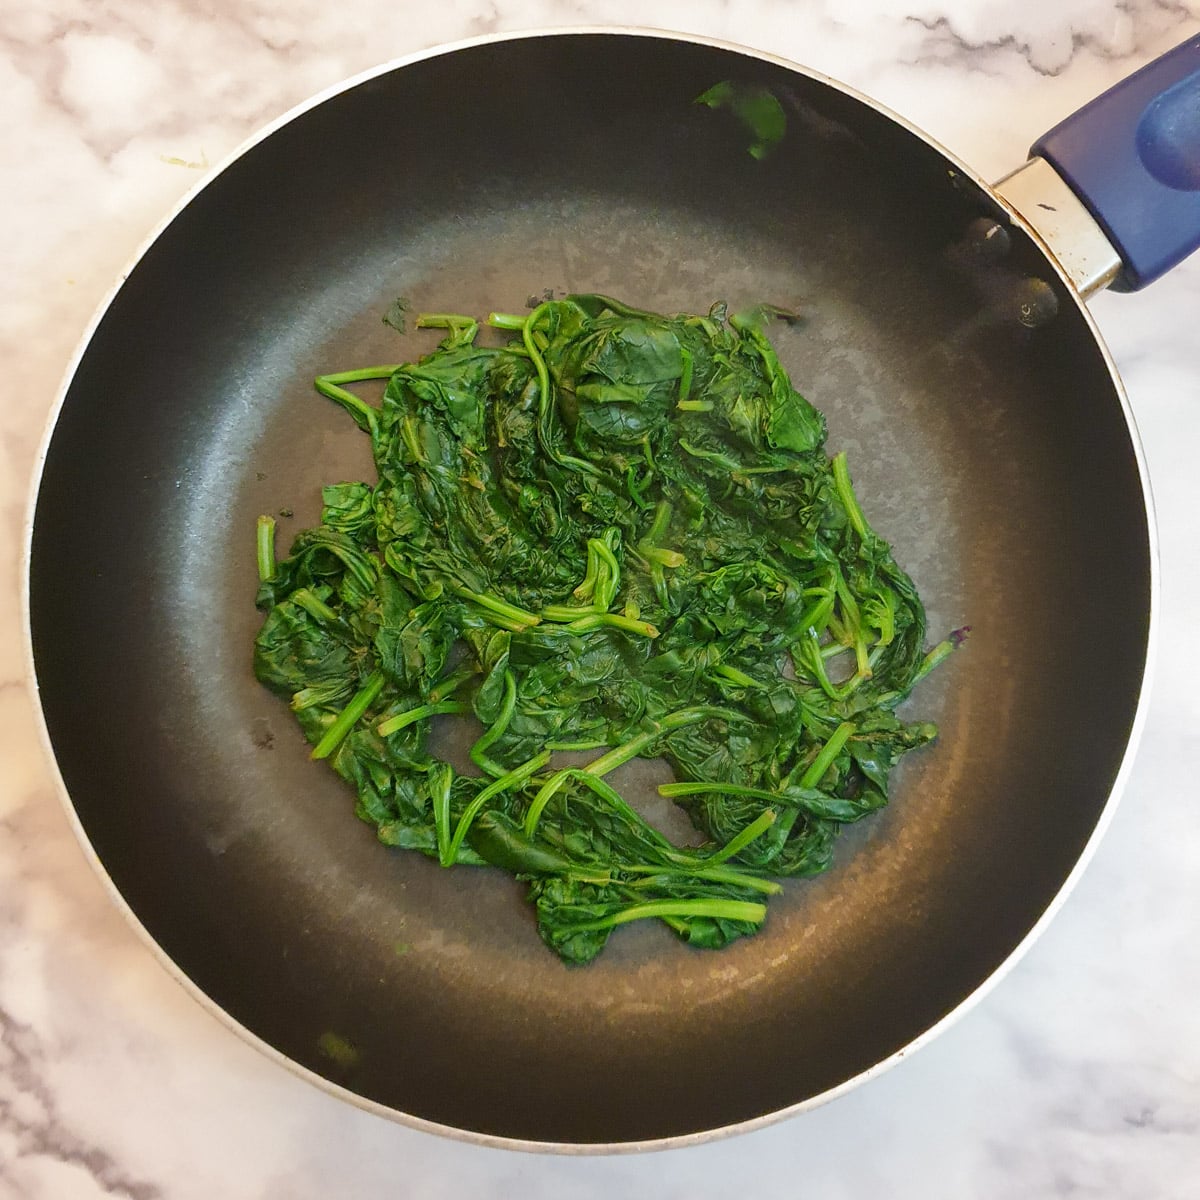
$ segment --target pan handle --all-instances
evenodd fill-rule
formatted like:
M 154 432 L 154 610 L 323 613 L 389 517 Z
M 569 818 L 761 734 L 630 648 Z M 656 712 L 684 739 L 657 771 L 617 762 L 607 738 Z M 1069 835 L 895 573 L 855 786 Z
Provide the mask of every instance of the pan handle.
M 1200 247 L 1200 38 L 1198 34 L 1136 72 L 1061 122 L 1034 143 L 1030 158 L 1048 163 L 1082 203 L 1120 257 L 1120 266 L 1110 284 L 1118 291 L 1135 291 L 1147 285 Z

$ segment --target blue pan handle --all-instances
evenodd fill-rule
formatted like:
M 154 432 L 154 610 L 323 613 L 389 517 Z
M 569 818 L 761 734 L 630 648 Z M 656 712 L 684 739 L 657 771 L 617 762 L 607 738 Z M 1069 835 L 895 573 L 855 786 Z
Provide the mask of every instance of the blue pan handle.
M 1117 290 L 1132 291 L 1144 287 L 1200 247 L 1200 38 L 1198 34 L 1127 78 L 1050 130 L 1034 144 L 1030 152 L 1047 160 L 1066 181 L 1105 232 L 1122 259 L 1123 269 L 1114 286 Z

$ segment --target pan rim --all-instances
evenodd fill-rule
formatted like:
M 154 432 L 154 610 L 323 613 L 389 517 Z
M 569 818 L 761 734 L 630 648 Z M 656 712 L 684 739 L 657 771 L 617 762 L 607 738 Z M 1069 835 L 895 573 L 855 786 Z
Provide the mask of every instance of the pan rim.
M 1157 519 L 1144 448 L 1120 374 L 1092 315 L 1050 247 L 1035 229 L 978 173 L 920 127 L 863 92 L 790 59 L 725 39 L 647 26 L 585 24 L 555 26 L 491 33 L 434 45 L 389 60 L 323 88 L 256 130 L 181 196 L 150 230 L 99 302 L 67 362 L 38 442 L 27 492 L 20 547 L 20 596 L 24 684 L 33 706 L 38 741 L 57 796 L 81 850 L 113 904 L 158 963 L 209 1015 L 268 1059 L 331 1096 L 374 1115 L 417 1130 L 488 1148 L 578 1156 L 630 1154 L 683 1148 L 765 1128 L 825 1104 L 876 1078 L 925 1046 L 978 1005 L 1020 961 L 1064 905 L 1107 832 L 1131 774 L 1148 715 L 1157 654 L 1161 584 Z M 630 1141 L 586 1143 L 545 1141 L 485 1133 L 436 1122 L 364 1097 L 293 1060 L 235 1019 L 186 974 L 152 936 L 113 881 L 90 840 L 62 778 L 41 701 L 32 634 L 31 577 L 34 521 L 49 451 L 68 392 L 98 328 L 134 270 L 180 214 L 235 163 L 282 128 L 344 92 L 408 66 L 482 46 L 538 38 L 582 35 L 655 38 L 725 50 L 794 72 L 868 106 L 925 143 L 994 202 L 1038 247 L 1076 306 L 1108 372 L 1126 426 L 1137 471 L 1147 523 L 1148 577 L 1148 617 L 1144 658 L 1133 718 L 1116 776 L 1093 829 L 1062 885 L 1021 940 L 966 997 L 921 1033 L 883 1059 L 833 1087 L 791 1105 L 735 1123 L 677 1135 Z

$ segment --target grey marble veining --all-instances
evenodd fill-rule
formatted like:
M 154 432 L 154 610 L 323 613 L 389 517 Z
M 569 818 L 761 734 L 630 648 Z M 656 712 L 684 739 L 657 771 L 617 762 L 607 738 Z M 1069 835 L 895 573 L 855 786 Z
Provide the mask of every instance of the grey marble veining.
M 918 1200 L 936 1197 L 1185 1200 L 1200 1192 L 1200 814 L 1200 690 L 1200 510 L 1195 460 L 1200 438 L 1200 258 L 1139 296 L 1101 296 L 1092 307 L 1124 376 L 1144 440 L 1158 505 L 1163 565 L 1163 627 L 1148 726 L 1124 801 L 1088 872 L 1060 914 L 1017 968 L 971 1013 L 899 1067 L 832 1104 L 744 1138 L 640 1158 L 552 1159 L 457 1144 L 391 1124 L 330 1099 L 243 1044 L 192 1001 L 158 964 L 111 904 L 74 839 L 43 759 L 26 689 L 19 619 L 20 550 L 28 483 L 43 424 L 76 339 L 130 255 L 181 194 L 253 130 L 314 91 L 395 54 L 492 30 L 576 23 L 643 23 L 724 37 L 780 53 L 845 80 L 919 123 L 986 175 L 999 176 L 1021 160 L 1030 141 L 1075 106 L 1200 27 L 1200 0 L 848 2 L 541 0 L 323 4 L 315 0 L 146 4 L 57 0 L 0 11 L 0 111 L 4 112 L 0 324 L 7 392 L 0 419 L 0 1200 L 288 1198 L 372 1196 L 689 1197 L 729 1194 Z

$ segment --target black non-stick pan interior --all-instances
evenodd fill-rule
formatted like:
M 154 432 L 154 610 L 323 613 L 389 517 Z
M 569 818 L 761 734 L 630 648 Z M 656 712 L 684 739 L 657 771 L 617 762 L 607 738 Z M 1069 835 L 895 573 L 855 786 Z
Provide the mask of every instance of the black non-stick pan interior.
M 1082 313 L 1020 233 L 988 235 L 989 202 L 931 146 L 870 107 L 813 78 L 727 50 L 672 39 L 592 34 L 496 41 L 413 63 L 358 84 L 310 109 L 240 156 L 188 205 L 147 252 L 104 316 L 70 384 L 46 458 L 33 535 L 30 602 L 36 666 L 52 747 L 85 833 L 133 912 L 167 954 L 223 1011 L 295 1061 L 381 1106 L 471 1133 L 546 1142 L 607 1143 L 667 1138 L 746 1122 L 820 1095 L 890 1057 L 960 1004 L 1009 956 L 1058 894 L 1099 820 L 1124 751 L 1141 686 L 1149 615 L 1148 527 L 1136 457 L 1114 384 Z M 280 513 L 281 541 L 317 518 L 321 483 L 372 476 L 367 439 L 311 386 L 314 374 L 412 357 L 433 347 L 436 334 L 393 332 L 380 318 L 397 295 L 419 310 L 512 310 L 570 291 L 606 291 L 641 307 L 678 311 L 765 301 L 803 308 L 806 321 L 771 333 L 797 385 L 830 416 L 830 450 L 845 449 L 868 514 L 923 590 L 933 638 L 970 624 L 969 642 L 918 691 L 907 710 L 941 723 L 941 740 L 905 763 L 890 808 L 842 837 L 831 873 L 786 885 L 761 934 L 717 953 L 688 949 L 661 926 L 625 927 L 591 967 L 570 970 L 541 945 L 520 885 L 494 870 L 452 869 L 378 844 L 343 784 L 308 755 L 288 710 L 252 678 L 255 516 Z M 693 100 L 718 80 L 771 89 L 787 112 L 787 135 L 760 159 L 742 122 Z

